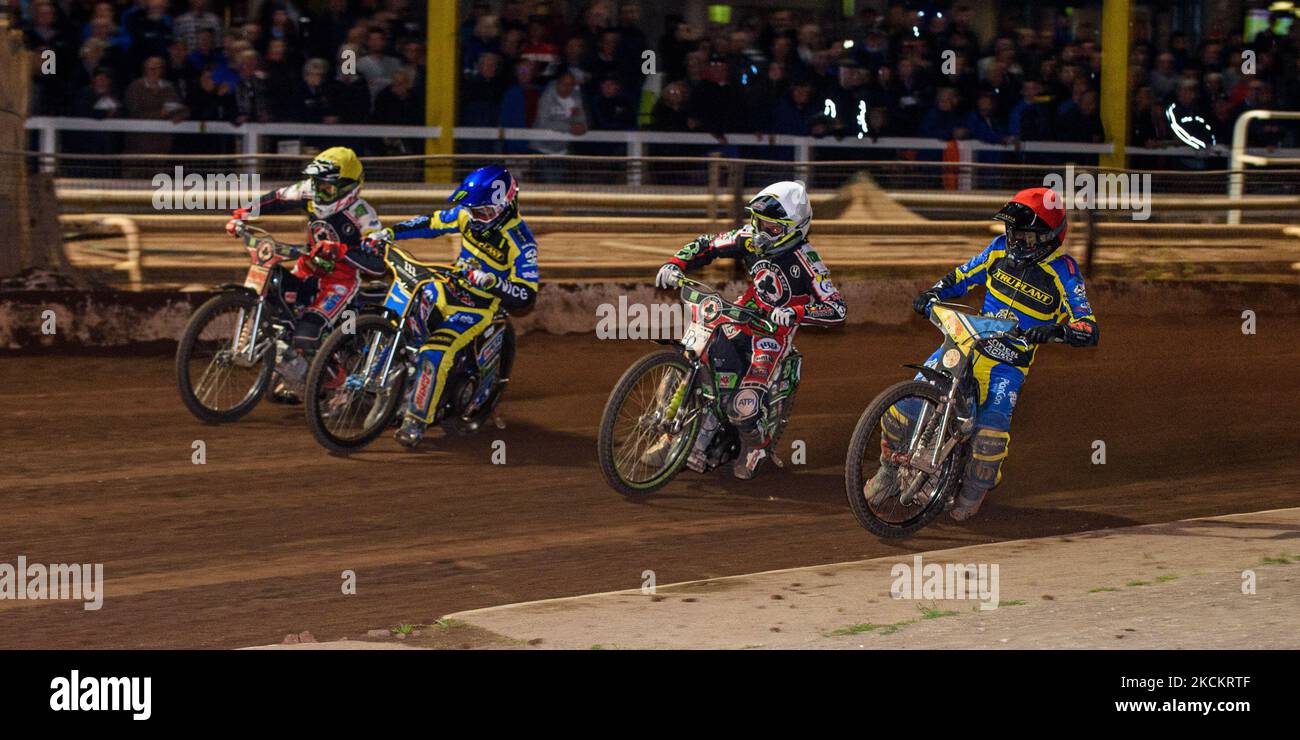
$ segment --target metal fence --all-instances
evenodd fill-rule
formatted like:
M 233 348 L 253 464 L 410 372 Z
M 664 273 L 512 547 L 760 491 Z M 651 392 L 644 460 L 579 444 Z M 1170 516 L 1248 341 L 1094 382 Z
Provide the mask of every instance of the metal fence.
M 764 185 L 782 179 L 801 178 L 808 184 L 816 206 L 833 203 L 842 188 L 863 176 L 881 193 L 880 206 L 905 207 L 929 218 L 967 218 L 987 213 L 1015 189 L 1055 181 L 1072 193 L 1080 180 L 1133 190 L 1130 195 L 1147 198 L 1155 221 L 1223 221 L 1238 202 L 1250 221 L 1300 222 L 1300 166 L 1255 167 L 1238 173 L 1242 182 L 1240 200 L 1228 199 L 1232 170 L 1111 170 L 1061 163 L 1009 164 L 916 161 L 907 159 L 821 161 L 786 161 L 711 157 L 608 157 L 565 155 L 500 155 L 485 153 L 435 156 L 366 157 L 367 197 L 386 214 L 407 214 L 443 203 L 453 184 L 477 166 L 502 161 L 520 178 L 529 213 L 572 216 L 645 215 L 720 218 L 736 215 L 745 198 Z M 295 180 L 310 154 L 208 155 L 138 155 L 0 153 L 5 172 L 25 171 L 52 176 L 62 213 L 104 212 L 137 214 L 164 211 L 227 212 L 234 194 L 246 199 Z M 204 184 L 216 181 L 235 193 L 217 202 L 184 199 L 188 178 Z

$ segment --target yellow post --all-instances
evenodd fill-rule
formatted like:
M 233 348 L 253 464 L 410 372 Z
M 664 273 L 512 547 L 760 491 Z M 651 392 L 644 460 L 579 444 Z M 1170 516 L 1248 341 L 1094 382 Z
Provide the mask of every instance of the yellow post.
M 456 117 L 457 84 L 459 72 L 458 26 L 457 13 L 459 3 L 455 0 L 427 0 L 426 77 L 426 96 L 425 126 L 440 126 L 442 134 L 436 139 L 426 139 L 425 154 L 454 154 L 454 129 Z M 448 182 L 453 178 L 450 163 L 429 161 L 424 170 L 426 182 Z
M 1127 164 L 1126 143 L 1129 130 L 1129 111 L 1130 101 L 1129 80 L 1129 61 L 1131 45 L 1132 0 L 1106 0 L 1102 9 L 1102 42 L 1103 56 L 1100 93 L 1101 115 L 1107 141 L 1113 145 L 1113 154 L 1100 156 L 1099 164 L 1104 167 L 1124 168 Z

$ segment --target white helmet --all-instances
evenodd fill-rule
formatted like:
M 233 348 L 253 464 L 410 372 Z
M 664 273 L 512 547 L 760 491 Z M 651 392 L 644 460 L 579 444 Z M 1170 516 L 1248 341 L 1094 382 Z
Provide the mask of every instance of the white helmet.
M 749 203 L 747 209 L 754 234 L 751 244 L 752 251 L 761 256 L 772 257 L 788 251 L 807 239 L 812 219 L 812 213 L 806 189 L 803 183 L 798 181 L 780 181 L 763 188 Z

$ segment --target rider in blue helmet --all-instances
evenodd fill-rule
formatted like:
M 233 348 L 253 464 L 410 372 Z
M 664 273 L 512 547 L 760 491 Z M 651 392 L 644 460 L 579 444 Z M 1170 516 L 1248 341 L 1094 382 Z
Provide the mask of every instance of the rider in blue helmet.
M 452 359 L 490 325 L 492 318 L 500 306 L 511 312 L 527 309 L 535 300 L 539 284 L 536 240 L 518 213 L 518 183 L 509 171 L 500 165 L 490 165 L 471 172 L 449 198 L 451 206 L 427 216 L 413 218 L 377 233 L 368 242 L 369 248 L 381 250 L 380 241 L 435 237 L 459 232 L 462 242 L 453 262 L 465 272 L 464 289 L 453 283 L 436 282 L 426 286 L 421 296 L 420 315 L 426 317 L 426 336 L 420 350 L 420 363 L 403 422 L 395 438 L 405 446 L 414 447 L 419 443 L 425 428 L 437 417 Z

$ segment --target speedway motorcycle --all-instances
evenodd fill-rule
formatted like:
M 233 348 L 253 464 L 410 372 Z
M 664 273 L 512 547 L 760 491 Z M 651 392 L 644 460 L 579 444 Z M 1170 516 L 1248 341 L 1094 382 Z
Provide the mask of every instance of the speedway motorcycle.
M 929 319 L 945 336 L 936 367 L 910 364 L 924 379 L 898 382 L 878 395 L 862 414 L 852 436 L 845 463 L 845 484 L 849 505 L 860 525 L 883 538 L 905 537 L 917 532 L 950 506 L 959 491 L 970 456 L 978 402 L 978 384 L 972 372 L 975 355 L 995 341 L 1019 351 L 1031 351 L 1015 320 L 981 315 L 966 305 L 931 301 Z M 897 467 L 896 488 L 874 507 L 864 493 L 864 486 L 879 472 L 884 460 Z M 899 442 L 893 447 L 883 445 L 881 421 L 889 412 L 906 421 Z
M 209 423 L 233 422 L 250 412 L 262 399 L 274 380 L 275 368 L 289 351 L 295 323 L 302 311 L 282 292 L 286 263 L 310 252 L 305 246 L 281 242 L 260 227 L 240 221 L 233 232 L 247 251 L 251 262 L 243 284 L 221 285 L 221 292 L 200 306 L 192 315 L 184 331 L 177 350 L 175 371 L 182 402 L 197 419 Z M 353 301 L 358 306 L 378 299 L 373 286 L 365 286 Z
M 679 282 L 681 297 L 690 314 L 681 340 L 654 340 L 675 347 L 656 351 L 640 359 L 625 372 L 612 391 L 603 412 L 598 439 L 598 456 L 602 475 L 610 486 L 628 498 L 648 495 L 670 482 L 685 467 L 703 474 L 736 459 L 741 446 L 739 434 L 723 409 L 724 392 L 732 390 L 737 376 L 720 377 L 709 364 L 709 347 L 726 331 L 729 335 L 742 325 L 754 333 L 755 341 L 776 334 L 777 328 L 763 313 L 728 301 L 706 284 L 684 277 Z M 761 409 L 760 423 L 769 441 L 768 451 L 775 465 L 783 464 L 773 451 L 789 419 L 800 378 L 802 357 L 793 347 L 774 372 L 766 405 Z
M 385 243 L 385 260 L 394 277 L 378 310 L 358 317 L 352 332 L 336 331 L 323 343 L 308 371 L 305 403 L 309 428 L 317 441 L 332 452 L 344 454 L 366 446 L 400 418 L 403 404 L 419 366 L 419 352 L 429 320 L 420 310 L 423 287 L 437 281 L 453 292 L 466 290 L 462 271 L 452 267 L 418 261 L 389 241 Z M 459 353 L 443 361 L 452 363 L 434 420 L 449 434 L 470 434 L 490 419 L 503 426 L 494 413 L 508 383 L 515 352 L 515 333 L 506 313 L 498 310 L 489 327 Z M 433 383 L 433 378 L 426 374 L 420 382 Z

